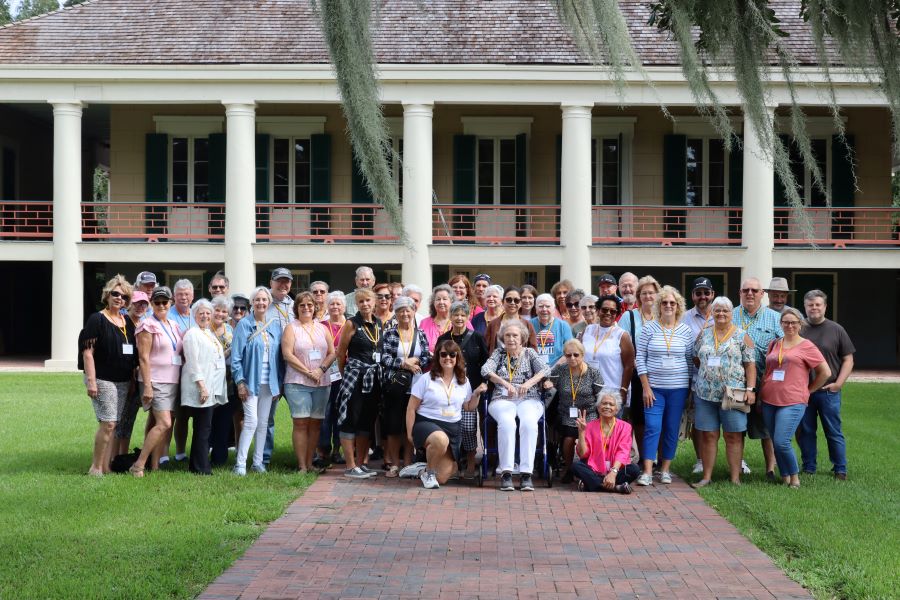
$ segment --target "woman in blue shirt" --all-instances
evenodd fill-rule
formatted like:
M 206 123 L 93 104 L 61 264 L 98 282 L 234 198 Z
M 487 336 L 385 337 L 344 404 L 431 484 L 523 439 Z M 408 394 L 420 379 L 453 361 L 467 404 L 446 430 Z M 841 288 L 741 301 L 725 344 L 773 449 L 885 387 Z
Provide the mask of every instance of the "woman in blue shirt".
M 538 355 L 546 362 L 547 366 L 552 368 L 562 358 L 564 345 L 568 340 L 573 339 L 571 327 L 561 319 L 554 318 L 554 300 L 550 294 L 540 294 L 535 301 L 536 312 L 538 316 L 531 319 L 532 324 L 536 333 Z

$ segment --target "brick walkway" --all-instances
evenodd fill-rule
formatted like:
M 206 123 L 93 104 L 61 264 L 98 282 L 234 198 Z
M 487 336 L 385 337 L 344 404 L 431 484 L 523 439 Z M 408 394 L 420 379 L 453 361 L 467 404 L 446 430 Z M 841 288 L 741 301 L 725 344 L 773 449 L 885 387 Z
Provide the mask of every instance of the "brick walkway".
M 480 489 L 454 481 L 437 491 L 424 490 L 418 480 L 390 480 L 380 477 L 366 481 L 350 481 L 331 471 L 318 479 L 252 547 L 202 594 L 200 599 L 249 598 L 537 598 L 812 598 L 800 585 L 790 580 L 763 554 L 683 483 L 638 489 L 630 496 L 576 493 L 569 487 L 539 488 L 533 493 L 500 493 L 493 479 Z

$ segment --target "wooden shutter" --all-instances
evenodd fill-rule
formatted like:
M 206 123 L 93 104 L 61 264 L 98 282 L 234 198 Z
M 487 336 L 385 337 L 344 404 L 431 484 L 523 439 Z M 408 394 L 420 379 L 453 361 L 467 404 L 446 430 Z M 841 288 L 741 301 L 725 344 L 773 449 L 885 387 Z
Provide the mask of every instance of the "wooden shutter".
M 743 136 L 735 136 L 732 145 L 732 149 L 729 155 L 729 205 L 733 207 L 738 207 L 743 205 L 743 161 L 744 157 Z
M 270 202 L 269 189 L 269 156 L 270 134 L 256 134 L 255 139 L 255 191 L 257 207 L 255 212 L 257 225 L 256 230 L 258 235 L 267 235 L 270 230 L 269 220 L 270 211 L 268 206 L 258 206 L 258 204 L 266 204 Z
M 354 150 L 351 157 L 351 201 L 355 203 L 372 204 L 375 200 L 369 188 L 366 184 L 365 178 L 360 167 Z
M 664 136 L 663 157 L 663 185 L 663 201 L 664 205 L 681 206 L 686 205 L 686 135 L 668 134 Z
M 527 204 L 528 194 L 527 188 L 528 184 L 527 155 L 527 134 L 520 134 L 515 136 L 516 158 L 515 176 L 516 180 L 515 203 L 519 205 Z
M 555 153 L 556 165 L 556 203 L 561 205 L 561 181 L 562 173 L 561 175 L 562 153 L 562 135 L 558 134 L 556 137 Z M 591 143 L 593 144 L 593 139 Z
M 784 207 L 788 205 L 787 198 L 787 191 L 784 183 L 776 170 L 774 177 L 774 207 Z M 779 138 L 790 158 L 792 141 L 790 136 L 785 134 L 779 134 L 778 138 Z
M 453 147 L 454 166 L 453 193 L 453 203 L 475 204 L 476 199 L 476 137 L 472 135 L 455 135 Z
M 331 139 L 329 134 L 313 134 L 311 138 L 311 203 L 326 203 L 331 201 Z
M 854 136 L 846 134 L 846 144 L 836 135 L 831 138 L 832 158 L 832 179 L 831 183 L 832 205 L 836 207 L 850 207 L 855 205 L 855 182 L 853 168 L 853 163 L 855 151 Z
M 208 169 L 209 184 L 208 203 L 223 203 L 223 206 L 214 206 L 209 208 L 208 217 L 209 228 L 208 232 L 210 236 L 216 239 L 224 239 L 224 223 L 225 213 L 224 204 L 226 197 L 227 141 L 225 133 L 211 133 L 208 138 L 209 158 Z
M 169 135 L 152 133 L 146 135 L 145 144 L 145 199 L 147 203 L 164 203 L 168 201 L 168 155 Z M 164 234 L 165 226 L 167 211 L 166 207 L 160 207 L 146 206 L 145 211 L 146 230 L 148 234 Z

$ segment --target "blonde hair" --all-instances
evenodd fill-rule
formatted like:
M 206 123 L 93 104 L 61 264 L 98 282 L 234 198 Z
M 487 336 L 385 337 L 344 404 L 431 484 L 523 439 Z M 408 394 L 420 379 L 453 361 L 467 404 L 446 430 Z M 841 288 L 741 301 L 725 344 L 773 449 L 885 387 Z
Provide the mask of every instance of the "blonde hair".
M 131 296 L 133 292 L 133 287 L 123 275 L 117 274 L 104 285 L 101 296 L 101 302 L 108 307 L 109 294 L 117 287 L 121 288 L 123 294 Z M 130 298 L 128 303 L 126 301 L 126 307 L 130 305 Z
M 639 298 L 642 290 L 645 286 L 649 285 L 653 286 L 657 295 L 660 291 L 660 286 L 658 282 L 654 277 L 650 275 L 646 275 L 638 280 L 638 283 L 636 287 L 635 294 Z
M 652 308 L 652 313 L 655 319 L 659 321 L 660 315 L 660 309 L 661 303 L 667 296 L 672 296 L 676 303 L 676 309 L 675 320 L 677 324 L 681 319 L 685 311 L 685 300 L 674 287 L 667 285 L 661 288 L 658 293 Z

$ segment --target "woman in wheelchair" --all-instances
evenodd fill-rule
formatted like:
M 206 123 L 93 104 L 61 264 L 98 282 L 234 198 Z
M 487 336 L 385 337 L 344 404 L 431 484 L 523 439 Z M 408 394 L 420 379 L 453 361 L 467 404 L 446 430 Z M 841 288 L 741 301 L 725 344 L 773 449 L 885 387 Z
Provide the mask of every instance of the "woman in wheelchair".
M 501 474 L 500 491 L 511 491 L 515 489 L 512 480 L 516 442 L 516 417 L 519 419 L 519 444 L 520 450 L 519 469 L 521 476 L 520 487 L 521 491 L 533 491 L 532 472 L 538 436 L 538 424 L 545 411 L 540 395 L 540 388 L 536 385 L 549 373 L 543 361 L 534 349 L 525 347 L 529 337 L 529 331 L 518 318 L 503 322 L 499 333 L 505 347 L 495 349 L 482 368 L 482 375 L 495 386 L 488 408 L 489 415 L 498 423 L 498 450 Z
M 413 385 L 407 411 L 406 421 L 409 440 L 414 448 L 424 448 L 427 464 L 416 463 L 407 468 L 417 468 L 425 489 L 435 489 L 447 481 L 457 469 L 461 440 L 459 423 L 464 405 L 468 411 L 478 404 L 480 392 L 474 393 L 466 377 L 465 362 L 458 344 L 451 340 L 445 340 L 437 343 L 434 355 L 438 362 L 438 366 L 433 366 L 428 376 L 423 376 Z
M 628 494 L 632 493 L 631 482 L 635 480 L 640 473 L 639 467 L 629 461 L 632 442 L 632 428 L 627 422 L 617 419 L 616 415 L 621 405 L 620 396 L 615 390 L 601 392 L 597 407 L 599 419 L 587 423 L 587 411 L 582 410 L 576 421 L 578 436 L 576 450 L 581 461 L 572 463 L 573 474 L 580 480 L 579 490 L 592 492 L 601 491 Z

